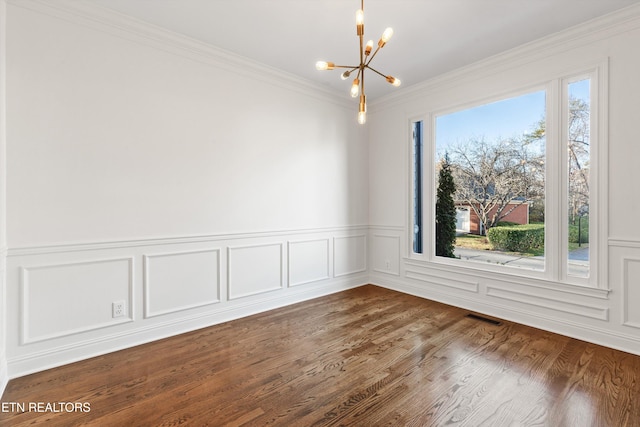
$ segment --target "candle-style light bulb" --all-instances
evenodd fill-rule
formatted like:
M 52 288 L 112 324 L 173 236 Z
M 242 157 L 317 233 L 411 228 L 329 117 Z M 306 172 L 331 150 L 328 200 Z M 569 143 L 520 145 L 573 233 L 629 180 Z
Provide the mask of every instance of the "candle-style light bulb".
M 366 44 L 365 49 L 365 56 L 366 56 L 370 55 L 374 43 L 373 40 L 369 40 Z
M 389 28 L 386 28 L 381 37 L 378 43 L 379 47 L 383 48 L 385 44 L 389 41 L 393 34 L 393 30 L 391 27 L 387 27 Z
M 360 94 L 360 99 L 358 117 L 358 123 L 362 125 L 366 123 L 366 98 L 364 94 Z
M 391 84 L 396 87 L 400 86 L 401 82 L 400 80 L 392 76 L 386 76 L 386 80 Z
M 364 13 L 362 9 L 359 9 L 356 13 L 356 17 L 357 35 L 360 35 L 359 36 L 364 34 Z
M 323 71 L 324 70 L 333 70 L 335 66 L 336 65 L 332 62 L 320 61 L 317 62 L 316 63 L 316 69 L 319 70 Z
M 385 29 L 381 38 L 385 43 L 389 41 L 393 34 L 393 29 L 390 27 L 389 27 Z
M 356 97 L 359 95 L 359 79 L 357 78 L 355 79 L 354 79 L 350 92 L 351 97 L 355 98 Z

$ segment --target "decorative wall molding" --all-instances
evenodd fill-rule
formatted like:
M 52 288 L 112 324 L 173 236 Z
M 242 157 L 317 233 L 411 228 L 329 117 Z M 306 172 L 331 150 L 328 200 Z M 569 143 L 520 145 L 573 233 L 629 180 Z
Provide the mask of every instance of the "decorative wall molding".
M 604 300 L 608 300 L 611 289 L 594 288 L 585 286 L 557 282 L 525 276 L 506 271 L 496 272 L 481 268 L 474 267 L 472 263 L 467 263 L 463 266 L 458 266 L 451 262 L 435 262 L 421 261 L 410 259 L 405 259 L 404 262 L 407 267 L 424 268 L 441 273 L 448 277 L 453 274 L 465 277 L 471 276 L 480 279 L 490 281 L 503 281 L 507 279 L 513 282 L 527 286 L 556 292 L 560 292 L 570 295 L 577 295 L 600 299 Z
M 572 336 L 638 353 L 639 335 L 633 333 L 640 325 L 640 320 L 633 315 L 640 292 L 634 284 L 640 270 L 640 258 L 624 258 L 621 265 L 624 271 L 622 313 L 623 326 L 632 327 L 625 333 L 602 322 L 609 320 L 609 310 L 618 310 L 619 300 L 613 305 L 609 290 L 587 288 L 516 276 L 456 268 L 445 264 L 400 260 L 406 271 L 406 280 L 374 267 L 371 275 L 367 273 L 368 260 L 367 233 L 400 241 L 401 237 L 383 236 L 384 232 L 406 233 L 404 226 L 354 225 L 352 226 L 136 239 L 120 241 L 67 243 L 10 248 L 6 252 L 7 258 L 54 262 L 21 267 L 22 275 L 5 285 L 21 292 L 22 302 L 19 307 L 7 307 L 6 300 L 0 301 L 0 309 L 11 309 L 20 322 L 21 340 L 9 343 L 5 354 L 0 346 L 0 393 L 10 376 L 16 376 L 188 331 L 361 285 L 374 280 L 392 289 L 473 309 Z M 96 322 L 79 328 L 67 328 L 51 333 L 29 334 L 30 306 L 26 303 L 30 290 L 30 273 L 58 267 L 90 265 L 122 261 L 126 266 L 128 316 L 121 321 Z M 8 0 L 9 5 L 42 13 L 162 51 L 235 73 L 240 72 L 251 78 L 350 108 L 350 102 L 332 92 L 239 56 L 79 1 Z M 455 85 L 461 78 L 478 79 L 509 67 L 521 66 L 588 43 L 640 28 L 640 7 L 633 7 L 499 55 L 380 99 L 371 105 L 392 105 L 416 98 L 431 90 L 444 90 Z M 203 304 L 154 309 L 147 298 L 153 286 L 149 280 L 153 272 L 146 270 L 150 263 L 171 257 L 199 253 L 215 253 L 217 258 L 218 299 L 210 298 Z M 318 279 L 296 278 L 292 252 L 306 242 L 327 242 L 327 274 L 324 278 L 325 257 L 313 261 L 324 268 Z M 500 279 L 504 281 L 511 278 L 522 286 L 516 289 L 494 284 L 486 286 L 486 299 L 480 294 L 480 283 Z M 609 237 L 608 244 L 613 247 L 640 248 L 640 242 Z M 144 295 L 145 320 L 138 322 L 134 295 Z M 175 250 L 177 246 L 211 245 L 226 247 L 226 266 L 224 249 Z M 576 296 L 602 300 L 602 306 L 574 301 Z M 144 259 L 142 282 L 134 274 L 134 264 Z M 102 257 L 104 251 L 117 257 L 92 260 L 77 260 L 89 256 Z M 69 257 L 70 262 L 55 263 L 61 257 Z M 167 251 L 161 254 L 150 254 L 149 249 Z M 586 318 L 584 322 L 574 320 L 574 315 Z M 225 278 L 227 295 L 221 295 Z M 284 287 L 286 273 L 289 287 Z M 176 316 L 160 317 L 170 312 Z M 550 296 L 560 292 L 564 297 Z
M 410 279 L 417 280 L 441 287 L 452 288 L 475 293 L 479 293 L 479 282 L 475 281 L 467 281 L 442 275 L 434 274 L 427 270 L 421 270 L 409 267 L 405 271 L 405 276 Z
M 7 361 L 6 348 L 7 344 L 6 340 L 8 324 L 6 315 L 7 309 L 6 272 L 6 247 L 0 247 L 0 400 L 9 380 L 9 374 Z M 3 4 L 0 4 L 0 16 L 2 13 Z M 4 216 L 4 212 L 0 212 L 0 216 Z M 4 230 L 0 230 L 0 233 L 4 233 Z
M 221 273 L 220 268 L 220 248 L 147 255 L 143 255 L 144 275 L 143 281 L 144 299 L 144 317 L 147 318 L 204 306 L 220 302 Z M 154 280 L 154 265 L 160 263 L 164 258 L 167 264 L 164 269 L 158 265 L 158 278 Z M 154 296 L 156 282 L 159 289 L 158 296 Z M 164 306 L 156 309 L 155 305 Z M 166 301 L 160 301 L 164 297 Z M 176 263 L 179 259 L 183 260 Z
M 20 316 L 21 344 L 25 345 L 95 330 L 118 324 L 132 322 L 134 301 L 133 288 L 133 279 L 134 259 L 130 257 L 74 262 L 20 267 L 20 295 L 22 303 Z M 100 289 L 96 286 L 91 286 L 93 280 L 101 279 L 105 280 L 112 279 L 117 275 L 125 283 L 113 283 L 107 294 L 108 299 L 89 298 L 81 293 Z M 126 315 L 121 318 L 111 318 L 111 302 L 124 298 L 126 306 Z M 53 299 L 46 296 L 57 292 L 65 294 L 63 301 L 69 302 L 61 311 L 56 304 L 52 304 Z M 125 289 L 126 295 L 115 292 L 116 297 L 110 297 L 116 284 Z M 40 287 L 39 300 L 31 292 L 34 287 Z M 35 312 L 42 321 L 34 325 L 32 313 Z M 38 272 L 46 273 L 39 278 L 33 278 Z M 38 333 L 31 330 L 36 328 L 46 329 Z M 58 285 L 62 289 L 47 289 Z M 73 322 L 63 326 L 59 325 L 65 322 Z M 93 306 L 81 306 L 92 302 Z M 109 263 L 114 270 L 108 270 Z M 58 321 L 53 323 L 52 318 Z
M 372 270 L 376 272 L 398 276 L 400 275 L 400 250 L 401 238 L 397 235 L 393 235 L 374 233 L 372 236 L 372 250 L 371 250 L 373 259 L 372 264 Z M 388 241 L 387 245 L 379 242 Z M 385 252 L 385 247 L 387 248 Z
M 106 241 L 100 242 L 80 242 L 8 248 L 7 253 L 8 257 L 74 252 L 132 248 L 146 246 L 184 245 L 189 243 L 214 242 L 229 240 L 269 238 L 328 233 L 353 233 L 369 229 L 362 225 L 339 227 L 325 227 L 298 229 L 270 230 L 266 231 L 208 234 L 188 236 L 146 238 L 142 239 Z
M 609 246 L 613 247 L 632 248 L 640 248 L 640 241 L 616 238 L 610 238 L 608 241 Z
M 373 231 L 391 231 L 399 233 L 397 234 L 404 233 L 405 229 L 404 226 L 382 225 L 372 225 L 368 228 Z
M 510 289 L 494 285 L 487 285 L 487 296 L 503 299 L 524 304 L 565 313 L 577 315 L 605 321 L 609 320 L 609 309 L 605 307 L 601 307 L 570 301 L 553 298 L 550 296 L 537 293 L 532 293 L 519 290 Z
M 288 286 L 293 287 L 328 279 L 330 278 L 330 238 L 323 238 L 321 239 L 311 239 L 291 241 L 287 241 L 288 249 Z
M 513 68 L 536 62 L 553 55 L 561 54 L 566 51 L 580 47 L 640 28 L 640 6 L 634 5 L 564 30 L 546 37 L 530 42 L 431 79 L 399 90 L 371 102 L 372 112 L 382 105 L 386 107 L 409 101 L 424 96 L 424 92 L 435 91 L 442 91 L 455 87 L 460 79 L 470 79 L 477 80 L 491 75 L 504 69 L 504 64 L 509 64 L 509 68 Z
M 65 328 L 66 324 L 53 321 L 54 333 L 46 336 L 40 332 L 51 332 L 41 328 L 25 335 L 16 329 L 7 336 L 7 376 L 14 377 L 125 348 L 363 285 L 368 283 L 367 270 L 335 279 L 331 273 L 334 237 L 340 242 L 356 242 L 361 255 L 364 256 L 366 240 L 362 232 L 367 229 L 361 226 L 306 229 L 297 233 L 289 230 L 279 232 L 238 233 L 214 236 L 198 236 L 194 238 L 130 241 L 72 247 L 72 250 L 65 244 L 52 251 L 47 250 L 15 253 L 8 259 L 8 267 L 12 273 L 8 286 L 13 299 L 20 300 L 20 293 L 33 291 L 34 281 L 41 288 L 51 283 L 54 287 L 64 283 L 68 273 L 59 277 L 49 275 L 53 267 L 68 266 L 76 273 L 76 267 L 87 267 L 92 278 L 99 281 L 103 268 L 98 268 L 105 262 L 109 271 L 126 269 L 128 301 L 131 319 L 123 323 L 110 323 L 103 325 L 92 322 L 80 329 Z M 297 270 L 288 266 L 290 260 L 295 263 L 296 255 L 304 255 L 299 259 L 323 268 L 320 281 L 297 280 L 295 274 L 290 277 L 293 286 L 285 286 L 290 274 Z M 176 286 L 176 291 L 194 291 L 186 298 L 187 303 L 193 303 L 199 296 L 204 304 L 186 304 L 180 297 L 174 298 L 168 294 L 154 300 L 153 292 L 168 291 L 177 277 L 184 277 L 185 281 Z M 23 322 L 28 332 L 29 311 L 34 309 L 23 304 L 10 308 L 8 317 L 27 320 L 14 321 L 22 327 Z M 110 305 L 111 299 L 97 292 L 96 301 Z M 210 293 L 206 283 L 219 279 L 218 286 Z M 63 295 L 58 294 L 51 303 L 59 303 Z M 46 318 L 35 318 L 40 326 Z M 21 278 L 19 273 L 23 268 L 27 273 Z M 176 277 L 169 277 L 177 267 Z M 103 282 L 100 289 L 108 288 Z M 298 279 L 311 279 L 298 275 Z M 78 282 L 83 283 L 83 273 Z
M 638 314 L 638 303 L 640 300 L 640 259 L 634 258 L 623 258 L 623 278 L 622 289 L 623 287 L 621 306 L 622 304 L 622 319 L 623 325 L 635 328 L 640 329 L 640 314 Z M 635 317 L 633 316 L 634 310 L 635 308 Z
M 8 385 L 9 379 L 8 367 L 6 359 L 6 357 L 4 354 L 0 355 L 0 398 L 1 398 L 7 385 Z
M 87 2 L 68 0 L 58 0 L 54 2 L 43 0 L 8 0 L 9 5 L 41 13 L 98 31 L 119 37 L 149 47 L 186 58 L 256 80 L 290 91 L 294 91 L 329 102 L 344 108 L 350 108 L 350 103 L 338 92 L 283 71 L 223 49 L 151 24 L 135 18 Z
M 366 234 L 334 237 L 334 277 L 344 276 L 367 271 L 367 256 L 368 258 Z
M 283 243 L 266 243 L 260 244 L 228 247 L 227 254 L 228 266 L 227 270 L 228 278 L 228 299 L 231 300 L 283 289 L 283 273 L 284 269 Z
M 188 314 L 176 319 L 152 322 L 121 330 L 105 330 L 105 333 L 92 338 L 85 338 L 68 343 L 54 343 L 42 349 L 22 353 L 8 357 L 9 378 L 14 378 L 98 355 L 123 349 L 221 323 L 245 317 L 269 310 L 356 287 L 366 284 L 361 277 L 353 277 L 342 280 L 337 280 L 320 288 L 296 288 L 286 298 L 276 294 L 262 294 L 259 299 L 239 300 L 232 305 L 216 306 L 216 310 Z
M 390 281 L 387 276 L 378 278 L 373 276 L 371 283 L 375 285 L 440 302 L 491 316 L 578 339 L 639 355 L 638 346 L 639 338 L 635 335 L 626 333 L 604 327 L 598 327 L 585 323 L 558 316 L 543 313 L 534 307 L 525 307 L 515 310 L 511 304 L 501 304 L 495 301 L 481 301 L 471 294 L 458 294 L 454 295 L 440 292 L 436 289 L 417 286 L 403 281 Z

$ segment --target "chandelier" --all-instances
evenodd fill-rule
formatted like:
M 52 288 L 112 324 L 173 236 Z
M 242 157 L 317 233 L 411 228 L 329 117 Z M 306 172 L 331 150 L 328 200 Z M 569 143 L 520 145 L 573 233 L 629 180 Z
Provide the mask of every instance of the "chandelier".
M 358 118 L 358 122 L 363 125 L 366 121 L 366 101 L 364 81 L 365 70 L 368 69 L 381 76 L 386 79 L 389 83 L 396 87 L 400 85 L 400 80 L 392 76 L 383 74 L 370 66 L 371 62 L 381 48 L 383 48 L 393 34 L 393 28 L 386 28 L 378 42 L 376 49 L 372 52 L 374 43 L 372 39 L 365 44 L 363 43 L 364 35 L 364 0 L 361 0 L 361 7 L 356 13 L 356 21 L 357 35 L 359 38 L 359 65 L 337 65 L 332 62 L 318 61 L 316 64 L 316 70 L 332 70 L 336 68 L 343 68 L 348 69 L 342 73 L 341 77 L 344 81 L 349 78 L 351 74 L 357 70 L 357 74 L 353 81 L 350 92 L 352 98 L 360 96 Z

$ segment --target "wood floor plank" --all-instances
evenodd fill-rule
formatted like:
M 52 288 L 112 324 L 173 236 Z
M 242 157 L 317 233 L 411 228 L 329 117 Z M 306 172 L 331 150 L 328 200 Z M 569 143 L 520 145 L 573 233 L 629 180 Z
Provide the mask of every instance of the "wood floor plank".
M 470 318 L 465 310 L 373 286 L 366 286 L 350 290 L 12 380 L 9 384 L 1 402 L 89 402 L 90 412 L 48 412 L 12 411 L 0 413 L 0 426 L 186 426 L 472 426 L 538 426 L 599 427 L 640 426 L 640 357 L 505 321 L 497 325 Z

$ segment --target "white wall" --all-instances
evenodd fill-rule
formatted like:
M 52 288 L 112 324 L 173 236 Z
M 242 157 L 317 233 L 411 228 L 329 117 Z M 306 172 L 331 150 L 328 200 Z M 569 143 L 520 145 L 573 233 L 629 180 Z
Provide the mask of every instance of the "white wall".
M 368 165 L 365 132 L 353 121 L 352 105 L 338 96 L 239 57 L 86 5 L 65 2 L 67 10 L 51 2 L 8 2 L 7 110 L 8 240 L 7 291 L 7 353 L 9 376 L 15 376 L 367 283 Z M 112 318 L 112 305 L 116 300 L 125 302 L 125 316 Z
M 640 7 L 634 7 L 516 49 L 410 88 L 382 100 L 371 107 L 370 169 L 371 281 L 380 285 L 632 352 L 640 355 L 640 306 L 636 303 L 640 297 L 640 229 L 636 227 L 640 196 L 634 183 L 640 182 L 640 170 L 637 166 L 640 148 L 637 142 L 637 105 L 640 98 L 640 56 L 636 53 L 640 40 Z M 591 64 L 603 64 L 609 75 L 602 78 L 609 88 L 608 106 L 608 134 L 601 135 L 604 143 L 608 142 L 608 150 L 598 154 L 606 170 L 602 177 L 604 201 L 601 228 L 605 232 L 599 250 L 601 278 L 598 289 L 563 284 L 548 280 L 531 279 L 515 274 L 463 267 L 454 263 L 410 259 L 409 191 L 410 155 L 409 122 L 416 117 L 507 94 L 547 81 Z
M 0 384 L 13 377 L 366 283 L 373 283 L 638 353 L 640 338 L 640 309 L 632 302 L 640 297 L 640 230 L 631 226 L 640 198 L 630 192 L 628 183 L 640 181 L 640 170 L 634 165 L 640 149 L 634 142 L 635 103 L 640 94 L 637 78 L 640 61 L 634 51 L 640 41 L 640 10 L 635 9 L 516 50 L 403 91 L 370 106 L 369 137 L 352 121 L 352 106 L 339 94 L 328 93 L 249 61 L 103 11 L 59 8 L 54 2 L 22 1 L 8 4 L 7 135 L 7 178 L 7 247 L 6 298 L 0 292 L 0 307 L 6 315 L 6 345 L 0 340 Z M 609 224 L 606 242 L 609 276 L 604 288 L 592 290 L 501 274 L 469 270 L 408 259 L 409 122 L 410 117 L 503 92 L 543 79 L 573 63 L 609 60 Z M 111 302 L 125 301 L 125 316 L 112 318 Z
M 5 54 L 6 46 L 6 1 L 0 0 L 0 397 L 8 381 L 8 374 L 6 356 L 6 287 L 5 283 L 6 259 L 6 158 L 6 141 L 5 96 L 6 88 L 5 84 L 6 68 Z

